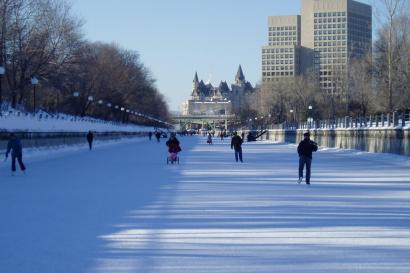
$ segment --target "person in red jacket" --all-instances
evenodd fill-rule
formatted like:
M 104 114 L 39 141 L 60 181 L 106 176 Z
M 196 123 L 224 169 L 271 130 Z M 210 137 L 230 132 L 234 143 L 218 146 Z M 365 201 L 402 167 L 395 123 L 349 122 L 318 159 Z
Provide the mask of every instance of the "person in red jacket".
M 175 133 L 172 133 L 169 139 L 166 143 L 167 147 L 168 147 L 168 151 L 170 155 L 171 162 L 172 162 L 176 161 L 177 157 L 177 154 L 182 150 L 180 146 L 180 143 L 176 137 Z

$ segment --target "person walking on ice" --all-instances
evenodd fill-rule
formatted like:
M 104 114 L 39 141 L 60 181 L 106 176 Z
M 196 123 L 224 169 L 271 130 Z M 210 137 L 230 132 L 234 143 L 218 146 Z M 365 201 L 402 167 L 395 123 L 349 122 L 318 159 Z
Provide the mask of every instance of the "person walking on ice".
M 12 176 L 14 176 L 16 171 L 16 158 L 22 172 L 24 173 L 26 169 L 26 168 L 22 160 L 23 153 L 22 152 L 22 145 L 20 140 L 15 134 L 11 133 L 10 138 L 8 142 L 6 154 L 5 155 L 7 160 L 9 154 L 11 151 L 12 161 L 12 167 L 11 165 L 12 171 Z
M 155 133 L 155 137 L 156 137 L 158 144 L 160 142 L 161 134 L 161 132 L 157 131 Z
M 90 152 L 92 149 L 92 147 L 94 136 L 92 132 L 93 131 L 89 131 L 86 137 L 87 139 L 87 143 L 88 141 Z
M 243 163 L 242 149 L 243 139 L 239 136 L 238 136 L 237 132 L 234 132 L 231 142 L 231 149 L 234 149 L 235 153 L 235 158 L 237 163 L 238 161 L 239 159 L 241 163 L 242 161 Z
M 213 144 L 212 137 L 211 133 L 208 133 L 207 142 L 209 144 Z
M 311 133 L 307 132 L 305 133 L 304 134 L 304 139 L 300 142 L 298 146 L 297 151 L 299 155 L 299 178 L 298 183 L 300 184 L 302 182 L 303 178 L 304 167 L 306 164 L 306 184 L 310 185 L 311 172 L 312 154 L 312 153 L 317 151 L 318 149 L 318 144 L 310 140 L 310 134 Z

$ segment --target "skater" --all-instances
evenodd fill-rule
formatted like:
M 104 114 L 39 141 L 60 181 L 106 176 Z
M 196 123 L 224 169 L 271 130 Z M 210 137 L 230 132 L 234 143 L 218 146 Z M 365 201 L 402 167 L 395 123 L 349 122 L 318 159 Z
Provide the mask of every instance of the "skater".
M 160 142 L 161 134 L 159 131 L 156 131 L 155 136 L 157 140 L 158 144 Z
M 167 148 L 168 146 L 169 157 L 170 158 L 168 158 L 172 165 L 173 163 L 177 161 L 178 155 L 178 153 L 182 150 L 180 146 L 180 143 L 176 137 L 175 133 L 171 133 L 171 135 L 167 142 L 166 143 Z
M 224 140 L 225 132 L 221 132 L 220 135 L 221 140 L 223 143 Z
M 211 133 L 209 133 L 207 138 L 207 142 L 208 144 L 212 144 L 212 137 Z
M 152 139 L 152 135 L 154 134 L 150 131 L 148 134 L 150 142 Z
M 11 150 L 12 162 L 12 167 L 11 165 L 12 171 L 12 175 L 13 177 L 16 171 L 16 158 L 22 172 L 24 173 L 26 169 L 26 168 L 22 161 L 22 155 L 23 157 L 22 149 L 22 145 L 20 140 L 15 134 L 11 133 L 9 141 L 7 146 L 7 150 L 5 156 L 7 161 L 8 155 Z
M 237 163 L 238 161 L 239 159 L 241 163 L 242 161 L 243 163 L 242 149 L 243 139 L 239 136 L 238 136 L 237 132 L 234 132 L 231 142 L 231 149 L 234 149 L 235 153 L 235 158 Z
M 88 142 L 90 151 L 92 150 L 92 147 L 94 136 L 92 132 L 93 131 L 89 131 L 86 137 Z
M 306 166 L 306 184 L 310 186 L 311 170 L 312 156 L 312 152 L 316 152 L 318 149 L 318 144 L 310 140 L 310 134 L 311 133 L 308 132 L 304 133 L 304 138 L 300 143 L 297 149 L 297 151 L 299 155 L 299 178 L 298 183 L 300 184 L 301 183 L 303 179 L 303 174 L 305 164 Z

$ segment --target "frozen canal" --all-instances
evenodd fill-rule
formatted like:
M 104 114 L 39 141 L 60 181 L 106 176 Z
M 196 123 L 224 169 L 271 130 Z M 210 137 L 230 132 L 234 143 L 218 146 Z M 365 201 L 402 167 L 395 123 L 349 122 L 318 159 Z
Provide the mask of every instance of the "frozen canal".
M 314 155 L 311 186 L 297 184 L 297 156 L 295 146 L 260 142 L 244 145 L 244 164 L 235 163 L 228 141 L 207 145 L 203 138 L 181 138 L 183 151 L 180 165 L 167 167 L 165 145 L 145 140 L 129 141 L 101 146 L 91 153 L 85 149 L 62 151 L 48 156 L 42 151 L 27 158 L 28 174 L 10 177 L 8 163 L 0 164 L 0 272 L 11 273 L 132 273 L 283 273 L 297 272 L 312 273 L 410 273 L 410 160 L 406 157 L 391 155 L 380 155 L 338 150 L 322 150 Z

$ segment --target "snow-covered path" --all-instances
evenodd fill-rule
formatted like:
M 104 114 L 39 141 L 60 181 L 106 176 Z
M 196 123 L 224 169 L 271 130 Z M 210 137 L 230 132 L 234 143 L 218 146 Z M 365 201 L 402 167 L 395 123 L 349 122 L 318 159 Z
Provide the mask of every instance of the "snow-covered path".
M 6 166 L 0 166 L 0 273 L 72 273 L 76 272 L 95 273 L 164 273 L 211 273 L 267 273 L 277 272 L 332 273 L 369 272 L 410 273 L 410 161 L 404 157 L 392 155 L 380 155 L 334 150 L 322 150 L 314 156 L 312 186 L 296 185 L 297 158 L 294 146 L 265 143 L 246 144 L 244 148 L 244 164 L 235 163 L 229 145 L 218 142 L 210 147 L 201 138 L 182 138 L 183 152 L 180 166 L 166 166 L 163 143 L 139 141 L 101 147 L 92 152 L 74 151 L 54 156 L 50 159 L 29 159 L 29 175 L 10 178 Z

